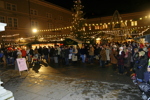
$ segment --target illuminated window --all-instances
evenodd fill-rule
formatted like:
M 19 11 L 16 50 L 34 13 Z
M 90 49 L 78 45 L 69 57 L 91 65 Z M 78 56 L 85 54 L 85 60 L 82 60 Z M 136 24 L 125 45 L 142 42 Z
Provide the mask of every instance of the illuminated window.
M 6 5 L 6 9 L 9 10 L 16 11 L 17 10 L 17 6 L 15 4 L 7 3 Z
M 0 22 L 5 23 L 5 17 L 4 16 L 0 16 Z
M 105 23 L 104 22 L 103 29 L 109 28 L 107 27 L 109 26 Z
M 99 26 L 97 24 L 95 27 L 95 30 L 99 29 Z
M 132 21 L 131 24 L 131 26 L 137 26 L 137 21 Z
M 103 28 L 102 24 L 100 27 L 99 25 L 99 29 L 103 29 Z

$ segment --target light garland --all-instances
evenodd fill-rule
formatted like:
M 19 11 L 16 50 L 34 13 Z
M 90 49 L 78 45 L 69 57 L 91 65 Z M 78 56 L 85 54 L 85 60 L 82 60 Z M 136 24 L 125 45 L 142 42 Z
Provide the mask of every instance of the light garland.
M 105 23 L 99 23 L 87 24 L 86 22 L 84 26 L 99 26 L 108 25 L 116 23 L 119 23 L 119 22 L 108 22 L 109 23 L 103 22 Z M 36 30 L 40 32 L 47 31 L 58 31 L 67 29 L 71 29 L 73 27 L 71 26 L 66 26 L 68 27 L 58 28 L 52 29 L 40 30 Z M 129 19 L 131 20 L 121 20 L 120 23 L 125 23 L 129 22 L 133 22 L 133 19 Z M 146 16 L 138 18 L 139 20 L 140 21 L 144 19 L 150 18 L 150 15 Z

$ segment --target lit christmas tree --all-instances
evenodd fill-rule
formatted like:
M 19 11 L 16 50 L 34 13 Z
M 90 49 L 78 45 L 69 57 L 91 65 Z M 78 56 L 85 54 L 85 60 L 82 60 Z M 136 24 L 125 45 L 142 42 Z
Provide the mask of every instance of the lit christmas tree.
M 71 31 L 74 37 L 80 40 L 82 40 L 84 36 L 82 35 L 84 35 L 84 31 L 86 31 L 82 28 L 84 28 L 85 21 L 83 17 L 84 17 L 83 10 L 82 12 L 83 6 L 81 5 L 81 1 L 80 0 L 77 0 L 73 2 L 75 3 L 73 8 L 73 12 L 72 17 L 73 15 L 72 27 Z

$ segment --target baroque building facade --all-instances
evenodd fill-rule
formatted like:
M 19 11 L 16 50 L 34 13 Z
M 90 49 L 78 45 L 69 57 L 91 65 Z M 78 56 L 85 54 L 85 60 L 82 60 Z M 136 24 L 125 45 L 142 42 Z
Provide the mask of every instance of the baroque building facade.
M 0 39 L 1 43 L 8 43 L 12 44 L 20 42 L 21 43 L 27 43 L 32 41 L 36 38 L 41 41 L 45 41 L 58 40 L 62 38 L 59 38 L 63 35 L 67 36 L 68 35 L 70 31 L 68 30 L 54 30 L 48 31 L 46 30 L 52 29 L 56 29 L 62 27 L 70 26 L 71 24 L 72 12 L 68 10 L 58 6 L 42 0 L 0 0 L 0 22 L 5 23 L 7 23 L 7 26 L 5 27 L 5 31 L 1 32 L 0 35 L 1 38 Z M 45 30 L 43 31 L 37 31 L 35 34 L 32 30 L 34 29 L 41 30 Z
M 71 32 L 72 26 L 71 27 L 72 17 L 72 13 L 71 11 L 53 4 L 42 0 L 0 0 L 0 22 L 5 23 L 7 23 L 7 26 L 5 27 L 5 31 L 1 32 L 0 35 L 0 41 L 2 44 L 9 43 L 10 45 L 17 44 L 21 43 L 19 44 L 29 43 L 34 41 L 37 39 L 42 42 L 50 42 L 62 40 L 66 38 L 67 37 L 72 36 Z M 149 40 L 147 34 L 149 34 L 150 22 L 150 12 L 148 11 L 135 12 L 133 13 L 121 14 L 120 15 L 118 11 L 115 11 L 114 14 L 112 12 L 112 16 L 107 16 L 95 18 L 87 19 L 84 21 L 86 22 L 84 26 L 83 27 L 84 35 L 83 33 L 85 39 L 87 39 L 91 38 L 96 40 L 101 39 L 107 39 L 110 41 L 114 41 L 125 40 L 129 38 L 133 38 L 135 39 L 139 38 L 143 38 L 142 36 L 146 35 L 145 39 Z M 36 29 L 36 33 L 33 32 L 33 29 Z
M 129 38 L 135 39 L 136 40 L 140 38 L 147 38 L 150 33 L 150 29 L 149 31 L 150 25 L 150 11 L 144 11 L 131 13 L 121 14 L 120 15 L 118 11 L 115 11 L 113 15 L 112 13 L 112 16 L 107 16 L 95 18 L 89 19 L 86 22 L 84 29 L 86 34 L 92 34 L 91 36 L 94 38 L 99 38 L 99 37 L 104 39 L 108 39 L 113 41 L 117 41 L 122 40 L 120 41 L 127 40 Z M 148 39 L 147 40 L 148 42 Z

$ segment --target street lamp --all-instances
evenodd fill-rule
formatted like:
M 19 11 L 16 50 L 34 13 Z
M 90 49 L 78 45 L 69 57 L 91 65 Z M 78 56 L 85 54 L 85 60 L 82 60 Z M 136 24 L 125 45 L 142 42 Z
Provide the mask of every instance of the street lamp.
M 37 33 L 37 29 L 33 29 L 32 31 L 33 33 Z
M 33 29 L 32 30 L 33 33 L 37 33 L 37 29 L 35 28 Z M 37 42 L 37 37 L 38 39 L 37 35 L 35 35 L 35 39 L 34 42 Z

